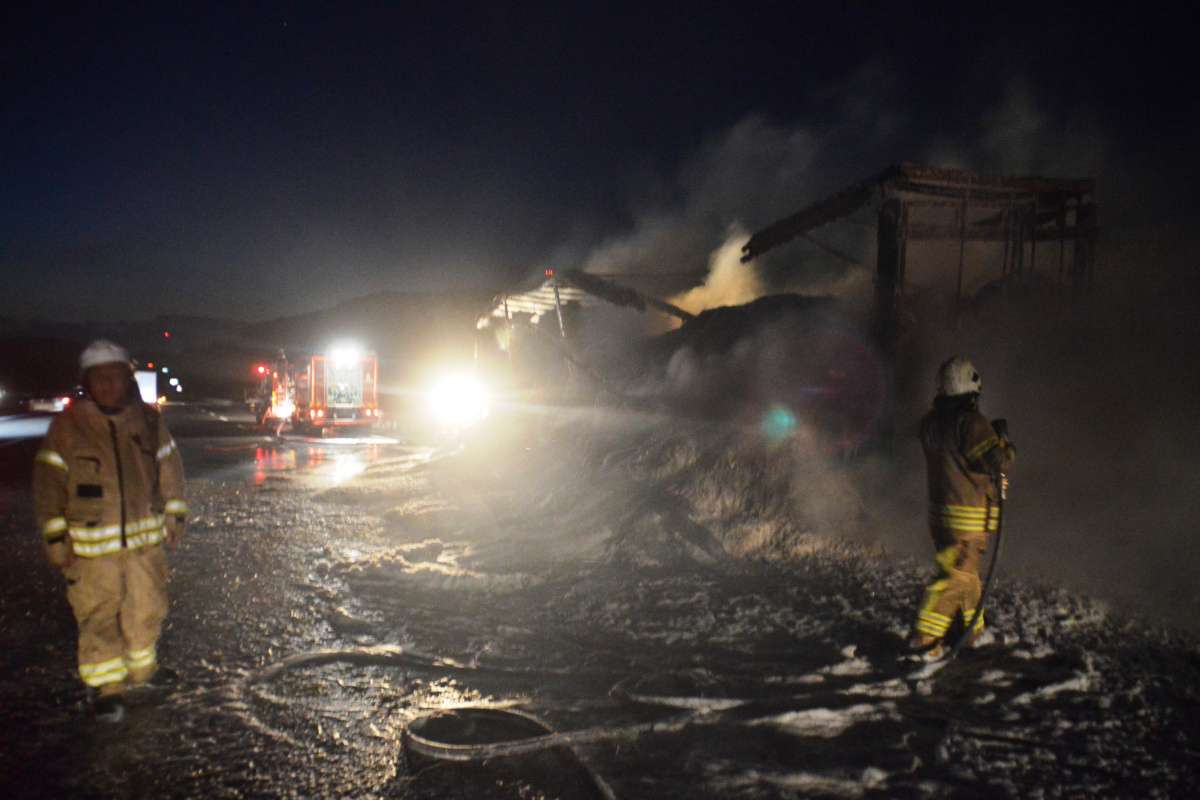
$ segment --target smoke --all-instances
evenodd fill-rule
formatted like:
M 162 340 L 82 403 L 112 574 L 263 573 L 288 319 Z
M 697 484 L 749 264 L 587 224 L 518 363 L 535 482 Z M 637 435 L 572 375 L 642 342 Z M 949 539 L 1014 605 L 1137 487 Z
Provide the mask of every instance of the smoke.
M 673 166 L 660 173 L 639 173 L 640 190 L 633 190 L 626 202 L 629 225 L 582 253 L 555 252 L 554 263 L 577 263 L 589 272 L 625 274 L 702 273 L 715 251 L 723 249 L 732 230 L 751 232 L 901 161 L 968 168 L 987 174 L 1097 177 L 1102 208 L 1113 209 L 1145 183 L 1124 169 L 1114 167 L 1113 144 L 1094 112 L 1084 106 L 1045 102 L 1027 81 L 1017 78 L 997 88 L 998 100 L 972 115 L 964 114 L 930 123 L 914 114 L 909 90 L 896 84 L 896 71 L 883 63 L 868 63 L 809 101 L 810 114 L 789 123 L 752 113 L 715 132 Z M 875 260 L 874 213 L 869 207 L 848 219 L 821 228 L 814 237 L 849 258 L 839 257 L 802 238 L 755 260 L 762 291 L 798 291 L 808 293 L 867 294 Z
M 707 278 L 703 284 L 671 298 L 670 302 L 695 315 L 707 309 L 724 306 L 745 304 L 762 296 L 764 289 L 755 267 L 740 262 L 742 247 L 749 238 L 743 231 L 735 230 L 724 243 L 710 257 Z
M 896 403 L 901 430 L 927 409 L 937 363 L 954 352 L 968 353 L 985 376 L 983 410 L 989 417 L 1008 417 L 1019 450 L 1007 513 L 1002 573 L 1036 579 L 1103 598 L 1120 612 L 1146 615 L 1154 623 L 1200 629 L 1200 592 L 1195 588 L 1199 547 L 1194 534 L 1200 507 L 1200 473 L 1190 467 L 1200 446 L 1200 428 L 1190 422 L 1200 390 L 1200 375 L 1180 365 L 1200 363 L 1200 286 L 1194 268 L 1196 235 L 1164 225 L 1148 227 L 1138 223 L 1175 202 L 1153 174 L 1141 174 L 1117 158 L 1114 141 L 1086 108 L 1050 109 L 1024 82 L 1013 82 L 1001 102 L 981 115 L 979 138 L 954 149 L 951 163 L 985 172 L 1097 178 L 1100 221 L 1095 290 L 1077 299 L 1058 282 L 1058 245 L 1039 245 L 1037 271 L 1003 293 L 969 293 L 966 312 L 955 320 L 949 311 L 957 248 L 928 245 L 909 249 L 909 274 L 924 284 L 911 287 L 905 303 L 910 327 L 899 372 L 906 385 Z M 900 550 L 924 539 L 920 517 L 904 511 L 903 499 L 923 496 L 922 461 L 915 437 L 902 436 L 897 446 L 896 489 L 891 502 L 901 521 L 890 540 Z M 973 290 L 999 277 L 999 246 L 975 245 L 967 250 L 967 286 Z M 1068 242 L 1065 253 L 1068 266 L 1073 252 Z
M 813 113 L 805 119 L 788 123 L 752 113 L 709 135 L 694 151 L 655 174 L 639 173 L 639 188 L 626 201 L 629 225 L 592 248 L 576 254 L 556 253 L 559 262 L 577 263 L 590 272 L 635 274 L 702 273 L 715 251 L 724 252 L 732 231 L 753 231 L 880 169 L 905 151 L 898 143 L 912 137 L 907 117 L 895 109 L 899 101 L 894 95 L 893 70 L 872 62 L 809 100 Z M 802 289 L 805 282 L 839 280 L 856 268 L 809 244 L 802 243 L 756 262 L 762 291 L 777 291 L 785 287 Z M 865 261 L 874 233 L 862 227 L 833 229 L 824 235 L 829 244 Z M 671 293 L 686 287 L 676 285 Z
M 659 272 L 696 271 L 703 267 L 710 252 L 723 243 L 725 233 L 745 220 L 755 220 L 792 205 L 814 168 L 813 160 L 821 148 L 817 135 L 805 129 L 782 126 L 753 114 L 713 137 L 680 164 L 673 176 L 659 181 L 667 188 L 650 196 L 631 198 L 632 227 L 589 251 L 582 259 L 585 270 L 597 272 Z
M 937 361 L 954 352 L 968 353 L 985 377 L 984 414 L 1008 418 L 1019 453 L 1013 472 L 1006 522 L 1003 574 L 1038 578 L 1048 584 L 1084 591 L 1106 599 L 1119 611 L 1145 613 L 1155 622 L 1200 628 L 1200 597 L 1195 579 L 1200 551 L 1194 532 L 1200 509 L 1200 473 L 1192 466 L 1200 446 L 1200 429 L 1193 422 L 1200 379 L 1182 365 L 1200 363 L 1197 280 L 1177 262 L 1132 258 L 1122 265 L 1140 278 L 1133 286 L 1106 269 L 1109 279 L 1088 298 L 1071 302 L 1054 295 L 1052 282 L 996 304 L 979 306 L 951 329 L 927 309 L 914 312 L 922 326 L 902 368 L 908 372 L 914 391 L 898 403 L 898 419 L 915 421 L 929 404 Z M 897 470 L 905 488 L 897 496 L 922 497 L 921 458 L 914 436 L 899 440 Z M 921 523 L 914 512 L 907 519 L 908 532 L 898 539 L 922 541 Z M 1102 246 L 1101 257 L 1111 259 L 1119 250 Z
M 1170 227 L 1138 224 L 1176 202 L 1167 180 L 1121 158 L 1119 142 L 1088 107 L 1048 102 L 1025 80 L 1012 80 L 993 103 L 934 136 L 914 136 L 916 121 L 890 110 L 892 101 L 863 80 L 818 124 L 785 125 L 752 115 L 709 139 L 652 192 L 631 202 L 630 228 L 579 257 L 590 271 L 663 272 L 709 268 L 704 283 L 673 298 L 691 312 L 742 303 L 783 290 L 841 297 L 844 326 L 827 329 L 829 364 L 788 345 L 796 331 L 773 324 L 754 331 L 707 330 L 713 338 L 728 334 L 729 346 L 714 352 L 682 338 L 659 361 L 657 379 L 643 379 L 639 390 L 704 403 L 722 401 L 720 416 L 755 431 L 754 417 L 776 404 L 799 410 L 799 430 L 820 433 L 788 441 L 835 482 L 850 480 L 830 510 L 808 491 L 795 491 L 790 513 L 829 522 L 829 530 L 924 558 L 931 548 L 925 522 L 924 462 L 914 431 L 932 396 L 934 370 L 956 351 L 972 356 L 986 378 L 985 414 L 1008 417 L 1020 452 L 1007 519 L 1002 575 L 1034 578 L 1105 598 L 1119 610 L 1147 613 L 1153 621 L 1200 628 L 1200 596 L 1195 582 L 1200 546 L 1194 534 L 1200 514 L 1200 472 L 1193 467 L 1200 449 L 1200 427 L 1193 422 L 1200 389 L 1200 282 L 1194 270 L 1195 236 Z M 856 314 L 871 297 L 875 253 L 872 209 L 816 232 L 817 237 L 861 263 L 855 266 L 799 239 L 749 266 L 738 261 L 744 235 L 901 160 L 967 168 L 984 174 L 1095 178 L 1101 226 L 1094 293 L 1075 302 L 1057 281 L 1058 245 L 1041 245 L 1034 279 L 1005 293 L 980 291 L 1000 276 L 1001 245 L 974 244 L 966 249 L 966 308 L 962 316 L 951 313 L 959 249 L 954 243 L 913 245 L 909 251 L 897 395 L 890 410 L 896 426 L 894 454 L 846 468 L 813 443 L 831 433 L 821 403 L 834 374 L 863 377 L 878 367 L 869 357 L 848 364 L 842 353 L 871 353 Z M 845 520 L 859 497 L 857 530 Z M 871 423 L 869 408 L 855 420 Z
M 997 102 L 981 110 L 971 129 L 954 138 L 938 137 L 912 157 L 934 165 L 963 168 L 994 175 L 1039 175 L 1064 178 L 1091 177 L 1097 180 L 1099 205 L 1109 210 L 1130 208 L 1148 182 L 1148 176 L 1132 172 L 1116 151 L 1116 144 L 1094 111 L 1087 106 L 1067 103 L 1051 103 L 1039 95 L 1026 79 L 1014 78 L 1008 82 Z

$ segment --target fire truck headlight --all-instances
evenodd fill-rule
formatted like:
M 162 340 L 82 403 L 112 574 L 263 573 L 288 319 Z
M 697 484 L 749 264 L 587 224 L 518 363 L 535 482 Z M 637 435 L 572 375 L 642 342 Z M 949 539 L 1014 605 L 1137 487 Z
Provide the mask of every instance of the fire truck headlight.
M 284 400 L 271 408 L 270 412 L 272 416 L 282 419 L 290 418 L 293 414 L 295 410 L 294 402 L 290 400 Z
M 349 366 L 362 359 L 363 355 L 363 349 L 356 344 L 348 343 L 341 343 L 329 349 L 328 357 L 334 362 L 335 366 L 344 367 Z
M 458 427 L 465 427 L 476 423 L 487 417 L 490 412 L 490 399 L 486 387 L 474 377 L 468 374 L 457 374 L 443 377 L 434 384 L 429 393 L 428 398 L 430 410 L 436 420 L 443 424 Z

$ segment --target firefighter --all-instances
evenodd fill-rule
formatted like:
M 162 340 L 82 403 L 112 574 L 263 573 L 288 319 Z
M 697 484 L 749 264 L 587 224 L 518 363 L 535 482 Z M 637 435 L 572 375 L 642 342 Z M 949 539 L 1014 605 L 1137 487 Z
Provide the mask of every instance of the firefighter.
M 163 543 L 175 545 L 183 536 L 187 511 L 181 456 L 157 409 L 140 401 L 128 352 L 114 343 L 98 339 L 84 350 L 79 361 L 86 397 L 71 405 L 54 420 L 35 459 L 33 480 L 36 520 L 44 539 L 48 560 L 65 575 L 67 596 L 78 626 L 78 672 L 93 698 L 96 717 L 106 721 L 120 721 L 125 709 L 120 696 L 126 689 L 147 686 L 158 670 L 156 645 L 167 610 L 167 564 Z
M 973 631 L 965 630 L 974 618 L 981 593 L 980 565 L 988 543 L 988 533 L 999 530 L 999 483 L 1008 481 L 1006 475 L 1015 458 L 1015 449 L 1007 438 L 1006 424 L 1002 419 L 990 424 L 978 408 L 983 382 L 970 360 L 957 355 L 941 365 L 938 375 L 938 392 L 931 409 L 921 421 L 920 436 L 926 460 L 929 497 L 929 520 L 938 574 L 925 590 L 910 642 L 911 646 L 931 659 L 942 655 L 944 638 L 957 619 L 975 644 L 984 632 L 984 616 L 980 612 Z

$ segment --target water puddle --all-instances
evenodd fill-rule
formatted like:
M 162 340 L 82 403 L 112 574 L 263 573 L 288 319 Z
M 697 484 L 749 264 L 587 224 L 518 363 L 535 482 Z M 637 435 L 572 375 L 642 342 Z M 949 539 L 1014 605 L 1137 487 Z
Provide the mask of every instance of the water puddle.
M 328 440 L 298 437 L 223 437 L 183 440 L 181 444 L 191 475 L 225 482 L 246 483 L 261 487 L 275 481 L 302 481 L 303 488 L 317 490 L 337 487 L 357 477 L 385 457 L 398 454 L 403 448 L 395 440 L 379 437 Z

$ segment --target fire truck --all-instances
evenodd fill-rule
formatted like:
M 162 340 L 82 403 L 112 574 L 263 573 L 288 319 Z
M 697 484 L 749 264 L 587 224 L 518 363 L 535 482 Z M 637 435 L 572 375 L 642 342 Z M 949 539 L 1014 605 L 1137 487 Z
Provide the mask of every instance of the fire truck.
M 270 405 L 264 417 L 264 424 L 274 424 L 280 429 L 289 422 L 293 429 L 313 431 L 325 436 L 329 431 L 344 428 L 370 429 L 381 419 L 378 398 L 378 360 L 375 354 L 347 346 L 333 347 L 324 354 L 307 355 L 290 358 L 282 354 L 271 369 L 271 386 Z

